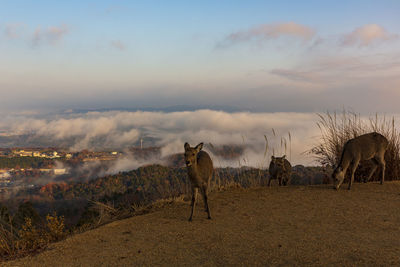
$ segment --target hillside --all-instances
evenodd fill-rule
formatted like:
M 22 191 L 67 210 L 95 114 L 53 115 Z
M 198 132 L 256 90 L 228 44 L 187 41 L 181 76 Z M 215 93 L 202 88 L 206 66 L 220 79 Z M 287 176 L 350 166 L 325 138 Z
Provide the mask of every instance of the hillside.
M 5 263 L 5 266 L 81 266 L 144 265 L 148 266 L 161 265 L 203 265 L 207 266 L 222 265 L 276 265 L 334 265 L 338 266 L 351 265 L 400 265 L 400 182 L 387 182 L 382 186 L 377 183 L 360 184 L 356 183 L 351 191 L 342 188 L 338 193 L 326 185 L 314 186 L 299 186 L 244 189 L 235 189 L 211 194 L 210 205 L 213 219 L 208 221 L 199 204 L 193 223 L 186 222 L 190 212 L 188 203 L 175 203 L 149 214 L 114 222 L 94 230 L 73 236 L 61 242 L 52 245 L 41 254 Z

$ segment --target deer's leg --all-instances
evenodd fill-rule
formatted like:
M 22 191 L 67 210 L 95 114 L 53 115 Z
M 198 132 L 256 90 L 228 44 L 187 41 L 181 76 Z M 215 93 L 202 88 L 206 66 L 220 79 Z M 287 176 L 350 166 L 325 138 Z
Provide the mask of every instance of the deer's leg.
M 279 186 L 282 186 L 282 175 L 279 175 L 278 180 L 279 178 Z
M 208 215 L 208 219 L 211 219 L 210 208 L 209 210 L 208 199 L 207 188 L 205 187 L 203 187 L 201 192 L 202 194 L 205 207 L 205 209 Z
M 365 183 L 369 181 L 370 180 L 372 176 L 375 172 L 379 164 L 379 162 L 374 158 L 373 157 L 372 161 L 374 164 L 368 176 L 368 178 L 367 176 L 364 180 Z
M 272 181 L 272 177 L 270 174 L 267 186 L 270 187 L 271 179 Z
M 385 169 L 385 165 L 384 154 L 382 155 L 381 156 L 377 158 L 377 162 L 378 161 L 381 168 L 381 182 L 379 183 L 383 184 L 384 183 Z
M 283 181 L 283 185 L 286 186 L 289 184 L 290 179 L 290 175 L 289 174 L 285 174 Z
M 291 173 L 292 175 L 291 171 L 287 173 L 286 185 L 289 185 L 291 181 Z
M 354 159 L 353 162 L 351 172 L 351 177 L 349 183 L 348 190 L 350 190 L 354 180 L 354 174 L 358 166 L 360 159 L 358 158 L 356 159 Z
M 192 218 L 194 213 L 195 207 L 197 196 L 198 189 L 197 187 L 192 189 L 192 194 L 191 209 L 191 214 L 189 220 L 190 221 L 192 221 Z
M 204 207 L 204 211 L 207 212 L 208 208 L 208 207 L 207 203 L 208 205 L 207 199 L 208 201 L 208 196 L 206 192 L 207 192 L 206 189 L 202 188 L 200 192 L 201 192 L 203 199 Z
M 347 168 L 343 170 L 342 169 L 343 174 L 343 178 L 336 182 L 335 180 L 334 183 L 335 184 L 334 187 L 336 190 L 340 190 L 339 189 L 345 178 L 347 170 Z

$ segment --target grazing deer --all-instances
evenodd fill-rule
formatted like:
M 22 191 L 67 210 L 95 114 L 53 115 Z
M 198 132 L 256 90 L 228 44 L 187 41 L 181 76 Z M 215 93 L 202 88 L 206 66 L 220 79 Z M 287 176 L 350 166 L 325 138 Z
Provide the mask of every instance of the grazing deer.
M 191 183 L 192 193 L 191 209 L 191 213 L 189 221 L 192 221 L 194 211 L 197 198 L 197 193 L 199 189 L 203 197 L 205 208 L 208 215 L 208 219 L 211 219 L 210 210 L 208 204 L 208 197 L 207 192 L 210 181 L 213 171 L 213 164 L 211 159 L 208 153 L 201 150 L 203 146 L 203 143 L 198 144 L 196 147 L 192 147 L 187 143 L 184 144 L 185 153 L 184 155 L 188 173 L 188 176 Z
M 292 168 L 290 162 L 287 160 L 285 155 L 281 157 L 277 157 L 271 156 L 271 161 L 269 167 L 269 177 L 268 186 L 270 186 L 271 180 L 274 179 L 278 179 L 279 182 L 279 186 L 283 185 L 287 185 L 290 181 Z
M 351 174 L 348 188 L 350 191 L 354 178 L 354 174 L 361 160 L 368 160 L 372 159 L 374 165 L 364 182 L 366 182 L 370 179 L 379 165 L 381 168 L 381 185 L 384 182 L 385 164 L 384 156 L 388 146 L 388 140 L 382 135 L 373 131 L 372 133 L 365 134 L 349 140 L 345 143 L 343 149 L 340 161 L 338 165 L 333 172 L 332 176 L 334 183 L 334 188 L 338 190 L 344 179 L 347 170 L 351 162 L 352 165 Z

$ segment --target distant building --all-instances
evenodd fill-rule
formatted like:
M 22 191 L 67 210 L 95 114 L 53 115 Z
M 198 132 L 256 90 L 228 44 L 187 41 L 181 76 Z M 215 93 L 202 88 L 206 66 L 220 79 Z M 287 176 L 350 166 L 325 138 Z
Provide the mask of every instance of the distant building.
M 3 180 L 7 179 L 11 176 L 9 172 L 6 170 L 0 170 L 0 180 Z
M 26 156 L 32 157 L 33 153 L 32 151 L 18 150 L 20 151 L 16 151 L 15 155 L 16 154 L 22 157 L 28 157 Z
M 67 173 L 66 169 L 64 168 L 55 168 L 54 170 L 53 168 L 53 173 L 56 175 L 62 175 Z
M 62 175 L 68 173 L 66 168 L 59 168 L 47 169 L 44 168 L 40 169 L 41 172 L 46 173 L 57 175 Z

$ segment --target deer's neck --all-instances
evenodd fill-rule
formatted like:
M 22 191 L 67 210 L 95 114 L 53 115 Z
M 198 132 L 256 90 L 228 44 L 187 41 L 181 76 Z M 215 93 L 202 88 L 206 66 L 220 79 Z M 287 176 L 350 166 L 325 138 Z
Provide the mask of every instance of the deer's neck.
M 341 158 L 341 160 L 339 164 L 339 166 L 341 166 L 344 171 L 346 171 L 350 164 L 352 159 L 351 155 L 347 154 L 349 153 L 344 152 Z
M 198 172 L 198 170 L 197 163 L 194 164 L 188 167 L 188 171 L 189 175 L 194 176 L 196 176 Z

